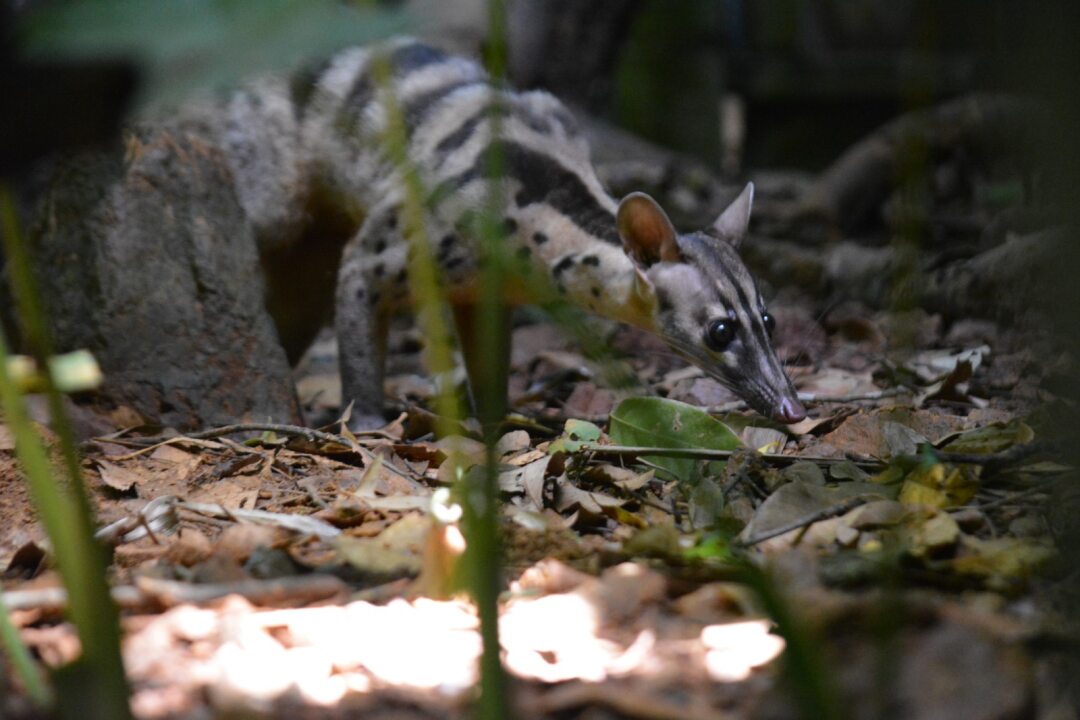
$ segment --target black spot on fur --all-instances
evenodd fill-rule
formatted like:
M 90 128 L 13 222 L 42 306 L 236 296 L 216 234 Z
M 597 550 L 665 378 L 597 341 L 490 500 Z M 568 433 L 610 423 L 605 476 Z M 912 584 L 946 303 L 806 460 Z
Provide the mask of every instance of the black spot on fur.
M 398 224 L 398 217 L 396 212 L 391 212 L 386 221 L 386 226 L 389 230 L 393 230 L 397 228 Z
M 385 266 L 381 263 L 374 266 L 373 272 L 375 276 L 380 278 L 384 276 L 385 270 Z
M 460 266 L 465 262 L 465 257 L 458 256 L 445 261 L 445 268 L 448 270 L 452 270 Z
M 453 234 L 446 234 L 440 241 L 437 256 L 438 260 L 443 261 L 450 255 L 457 241 L 457 237 Z
M 670 312 L 674 307 L 669 294 L 660 287 L 656 288 L 656 293 L 659 310 L 662 312 Z
M 519 116 L 529 128 L 540 134 L 550 134 L 551 130 L 551 126 L 547 119 L 534 113 L 519 112 Z
M 587 255 L 582 258 L 582 264 L 596 267 L 594 266 L 599 266 L 600 262 L 599 258 L 595 255 Z
M 519 182 L 521 186 L 515 200 L 522 206 L 537 203 L 546 203 L 579 225 L 583 230 L 612 244 L 619 245 L 621 241 L 616 230 L 614 215 L 603 207 L 592 194 L 579 176 L 548 155 L 511 141 L 502 141 L 493 144 L 479 156 L 472 167 L 447 182 L 451 187 L 450 193 L 476 179 L 489 177 L 489 171 L 494 165 L 490 153 L 496 153 L 500 157 L 506 174 Z
M 556 109 L 554 112 L 554 117 L 563 127 L 565 132 L 570 136 L 577 135 L 579 131 L 578 125 L 576 119 L 568 112 L 563 109 Z
M 316 63 L 309 63 L 299 70 L 291 79 L 289 87 L 294 113 L 297 120 L 302 118 L 307 106 L 314 94 L 318 83 L 331 64 L 331 59 L 327 58 Z
M 357 77 L 347 93 L 340 111 L 341 115 L 340 124 L 347 126 L 355 123 L 366 105 L 373 99 L 376 89 L 369 75 L 365 72 Z
M 355 296 L 357 300 L 363 300 L 366 294 L 364 288 L 358 288 L 356 291 Z
M 553 267 L 553 275 L 557 278 L 565 271 L 575 264 L 575 258 L 571 255 L 566 255 Z
M 514 218 L 508 217 L 503 219 L 502 228 L 503 235 L 511 235 L 517 232 L 518 226 L 518 222 Z
M 481 220 L 479 213 L 474 210 L 467 210 L 463 212 L 455 223 L 455 229 L 461 236 L 475 236 L 480 232 Z
M 547 235 L 541 232 L 535 232 L 532 237 L 534 244 L 538 245 L 542 245 L 550 240 Z
M 387 244 L 385 240 L 380 239 L 375 243 L 374 248 L 375 253 L 382 253 L 386 248 Z

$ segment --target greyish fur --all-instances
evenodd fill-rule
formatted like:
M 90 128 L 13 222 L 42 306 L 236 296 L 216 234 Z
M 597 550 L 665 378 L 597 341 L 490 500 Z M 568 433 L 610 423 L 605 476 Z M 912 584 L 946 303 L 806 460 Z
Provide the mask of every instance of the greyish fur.
M 505 171 L 503 226 L 514 256 L 546 276 L 571 302 L 600 315 L 638 326 L 662 336 L 673 348 L 736 391 L 757 411 L 775 416 L 786 406 L 788 418 L 802 414 L 793 390 L 776 357 L 762 323 L 764 305 L 753 280 L 733 248 L 745 233 L 749 198 L 732 228 L 677 236 L 677 250 L 662 259 L 646 257 L 635 232 L 620 232 L 621 205 L 607 194 L 590 164 L 588 148 L 568 110 L 545 92 L 519 93 L 493 89 L 483 69 L 472 61 L 453 57 L 408 38 L 371 49 L 350 49 L 289 79 L 262 79 L 230 98 L 224 122 L 218 113 L 204 114 L 222 138 L 241 202 L 250 217 L 261 252 L 271 257 L 310 233 L 316 214 L 329 214 L 351 233 L 340 258 L 334 302 L 344 402 L 354 402 L 355 426 L 382 424 L 382 359 L 386 316 L 409 300 L 407 243 L 400 214 L 405 197 L 399 170 L 386 154 L 387 94 L 391 92 L 405 119 L 408 162 L 415 167 L 427 195 L 425 233 L 449 294 L 474 284 L 477 272 L 469 218 L 485 206 L 490 192 L 487 164 L 495 142 Z M 704 325 L 719 315 L 738 323 L 742 332 L 729 351 L 715 352 L 703 342 Z M 493 105 L 498 108 L 499 139 L 492 137 Z M 649 220 L 662 210 L 639 205 Z M 390 72 L 382 83 L 375 71 L 379 64 Z

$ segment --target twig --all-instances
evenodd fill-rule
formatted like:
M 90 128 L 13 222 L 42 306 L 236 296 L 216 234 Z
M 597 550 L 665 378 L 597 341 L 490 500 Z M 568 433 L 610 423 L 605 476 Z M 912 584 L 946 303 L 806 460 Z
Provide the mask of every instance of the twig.
M 659 456 L 691 459 L 712 460 L 726 460 L 740 452 L 746 452 L 746 449 L 734 451 L 705 449 L 701 448 L 668 448 L 586 444 L 579 451 L 622 456 L 654 455 Z M 871 469 L 879 469 L 884 466 L 884 462 L 873 460 L 850 460 L 846 458 L 829 458 L 812 456 L 779 455 L 771 454 L 758 454 L 757 458 L 774 465 L 785 466 L 804 461 L 822 464 L 832 464 L 846 462 Z
M 1009 504 L 1019 499 L 1040 493 L 1047 490 L 1058 481 L 1058 478 L 1050 478 L 1042 481 L 1033 486 L 1018 492 L 1003 496 L 985 503 L 968 505 L 950 509 L 949 512 L 957 512 L 968 509 L 973 509 L 983 512 L 989 509 Z
M 242 580 L 230 583 L 192 584 L 146 577 L 139 578 L 136 585 L 117 586 L 111 589 L 112 600 L 123 609 L 138 612 L 147 612 L 187 603 L 206 604 L 231 594 L 239 594 L 257 605 L 301 605 L 315 602 L 342 601 L 347 597 L 348 586 L 337 577 L 324 574 L 312 574 L 267 580 Z M 61 587 L 9 591 L 2 595 L 9 610 L 36 610 L 48 615 L 59 614 L 67 607 L 67 593 Z
M 641 458 L 637 458 L 639 463 L 655 471 L 656 473 L 665 475 L 670 480 L 678 481 L 678 477 L 674 472 L 669 469 L 647 460 Z
M 941 463 L 964 464 L 975 464 L 990 467 L 999 467 L 1015 463 L 1028 457 L 1046 448 L 1046 444 L 1037 441 L 1017 445 L 997 453 L 982 454 L 974 453 L 961 453 L 933 450 L 935 456 Z
M 819 396 L 807 393 L 799 393 L 799 399 L 803 404 L 810 405 L 833 403 L 842 403 L 864 401 L 874 401 L 906 394 L 914 394 L 910 390 L 903 388 L 888 388 L 872 393 L 855 394 L 844 396 Z M 704 409 L 710 414 L 721 414 L 733 411 L 747 409 L 747 405 L 744 401 L 738 400 L 719 405 L 711 406 Z
M 166 443 L 185 439 L 211 439 L 232 434 L 246 432 L 273 432 L 290 436 L 301 437 L 309 441 L 331 442 L 351 448 L 350 442 L 342 436 L 313 429 L 294 425 L 267 423 L 239 423 L 186 434 L 179 436 L 153 436 L 141 438 L 128 438 L 127 441 L 148 444 Z M 381 431 L 366 431 L 356 435 L 382 435 Z
M 874 401 L 898 396 L 908 394 L 914 394 L 913 391 L 907 388 L 888 388 L 879 391 L 870 393 L 854 394 L 843 396 L 817 396 L 805 394 L 800 394 L 799 399 L 805 404 L 845 403 L 847 402 Z
M 870 501 L 882 497 L 875 495 L 857 495 L 843 502 L 812 513 L 787 524 L 760 534 L 752 538 L 737 543 L 742 546 L 749 547 L 794 530 L 808 527 L 814 523 L 840 515 Z

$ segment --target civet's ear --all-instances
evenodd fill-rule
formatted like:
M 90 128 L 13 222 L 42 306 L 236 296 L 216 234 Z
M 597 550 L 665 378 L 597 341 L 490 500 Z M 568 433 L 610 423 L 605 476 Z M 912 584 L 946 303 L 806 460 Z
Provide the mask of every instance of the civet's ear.
M 754 185 L 750 181 L 739 195 L 717 218 L 712 227 L 716 235 L 726 240 L 737 248 L 747 234 L 751 214 L 754 192 Z
M 652 197 L 640 192 L 628 194 L 620 203 L 617 214 L 617 228 L 627 254 L 640 266 L 648 267 L 658 262 L 678 262 L 682 260 L 678 245 L 676 232 L 669 218 Z

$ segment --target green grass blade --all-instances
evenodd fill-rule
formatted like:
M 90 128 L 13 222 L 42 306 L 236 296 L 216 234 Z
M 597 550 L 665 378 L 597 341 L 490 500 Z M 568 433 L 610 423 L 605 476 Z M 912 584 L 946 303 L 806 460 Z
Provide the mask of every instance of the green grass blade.
M 33 702 L 40 708 L 50 706 L 53 700 L 51 692 L 44 682 L 27 649 L 22 643 L 17 630 L 12 623 L 5 603 L 3 599 L 3 587 L 0 583 L 0 644 L 10 657 L 13 669 L 22 682 Z
M 486 174 L 492 179 L 480 220 L 480 294 L 478 311 L 480 376 L 488 379 L 484 386 L 474 389 L 486 447 L 484 472 L 477 474 L 479 482 L 465 488 L 465 518 L 470 550 L 466 555 L 467 570 L 480 621 L 482 647 L 480 694 L 473 708 L 474 717 L 492 720 L 509 717 L 509 688 L 502 665 L 498 626 L 498 597 L 502 584 L 502 552 L 499 526 L 498 461 L 494 448 L 506 409 L 506 392 L 508 380 L 509 330 L 505 291 L 509 276 L 502 226 L 502 215 L 506 200 L 505 167 L 496 142 L 492 142 Z M 502 0 L 488 0 L 489 27 L 486 66 L 497 88 L 506 74 L 506 10 Z M 500 96 L 493 92 L 489 112 L 493 139 L 501 137 Z
M 106 577 L 107 562 L 104 550 L 93 537 L 94 522 L 82 478 L 73 432 L 50 372 L 43 371 L 47 401 L 67 477 L 55 471 L 44 446 L 28 417 L 22 395 L 7 372 L 9 355 L 5 339 L 0 332 L 0 404 L 16 443 L 16 452 L 25 473 L 33 505 L 53 545 L 56 563 L 69 597 L 68 614 L 78 632 L 82 647 L 80 669 L 87 678 L 84 697 L 61 696 L 62 704 L 73 711 L 81 706 L 80 717 L 122 720 L 130 716 L 127 686 L 119 649 L 120 636 L 117 610 L 111 598 Z M 0 185 L 0 224 L 13 289 L 29 348 L 41 368 L 47 369 L 52 350 L 25 246 L 19 230 L 15 207 L 8 187 Z

